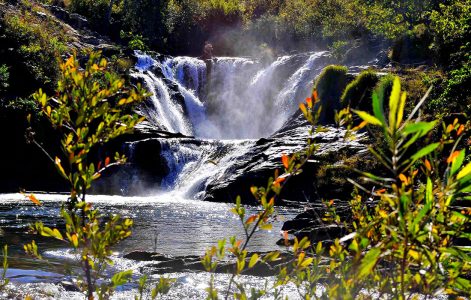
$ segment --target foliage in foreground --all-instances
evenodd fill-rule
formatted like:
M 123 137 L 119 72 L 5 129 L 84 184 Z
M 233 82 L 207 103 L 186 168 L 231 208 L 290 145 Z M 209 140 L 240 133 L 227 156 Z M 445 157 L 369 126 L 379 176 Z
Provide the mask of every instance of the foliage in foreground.
M 428 122 L 415 118 L 427 96 L 418 103 L 409 115 L 405 117 L 406 93 L 401 91 L 400 81 L 396 77 L 386 111 L 383 100 L 385 95 L 373 94 L 373 115 L 363 111 L 354 111 L 363 121 L 358 128 L 369 125 L 380 128 L 388 146 L 385 152 L 370 147 L 371 152 L 389 171 L 389 175 L 376 175 L 359 171 L 364 177 L 364 183 L 352 182 L 359 191 L 350 202 L 354 222 L 345 223 L 350 229 L 351 233 L 327 247 L 320 242 L 314 248 L 306 238 L 300 241 L 296 239 L 291 249 L 294 256 L 293 262 L 279 268 L 276 282 L 259 291 L 237 282 L 237 278 L 243 271 L 256 265 L 279 259 L 281 253 L 273 252 L 261 257 L 256 254 L 247 259 L 246 246 L 256 230 L 270 229 L 269 222 L 274 213 L 273 205 L 283 183 L 292 176 L 296 175 L 315 147 L 310 141 L 306 152 L 282 157 L 285 173 L 270 179 L 266 188 L 252 187 L 252 192 L 263 208 L 262 212 L 247 217 L 239 199 L 233 212 L 239 217 L 247 234 L 244 241 L 237 241 L 236 237 L 230 238 L 231 246 L 226 248 L 224 240 L 207 252 L 203 262 L 208 271 L 214 271 L 219 261 L 225 257 L 227 252 L 237 260 L 236 268 L 223 295 L 226 299 L 232 295 L 236 299 L 256 299 L 269 293 L 276 298 L 282 297 L 280 292 L 285 284 L 295 285 L 301 299 L 358 299 L 369 298 L 406 299 L 442 295 L 470 295 L 471 258 L 469 254 L 471 209 L 464 202 L 471 200 L 471 163 L 465 164 L 465 151 L 457 148 L 468 124 L 459 124 L 457 120 L 444 128 L 440 141 L 432 143 L 427 140 L 438 121 Z M 314 126 L 318 118 L 318 111 L 313 114 L 313 102 L 318 102 L 316 91 L 300 108 L 307 118 Z M 210 281 L 208 292 L 208 299 L 217 299 L 220 293 Z M 329 213 L 332 222 L 342 222 L 333 208 Z M 369 189 L 372 185 L 376 187 L 373 192 Z M 425 141 L 426 147 L 419 147 Z
M 42 113 L 61 134 L 62 155 L 52 156 L 43 149 L 54 165 L 59 173 L 70 185 L 70 195 L 66 204 L 61 210 L 61 216 L 65 224 L 65 230 L 47 227 L 40 221 L 31 226 L 33 231 L 43 236 L 60 240 L 75 250 L 80 260 L 83 272 L 78 282 L 80 289 L 86 293 L 88 299 L 93 299 L 95 294 L 99 299 L 108 298 L 116 287 L 126 283 L 131 277 L 133 271 L 124 271 L 116 273 L 109 279 L 102 280 L 102 274 L 111 264 L 112 247 L 131 234 L 132 220 L 124 219 L 117 215 L 111 216 L 103 216 L 98 209 L 94 209 L 86 200 L 87 191 L 90 189 L 92 182 L 99 178 L 103 171 L 113 165 L 124 163 L 126 159 L 117 153 L 113 161 L 108 157 L 97 163 L 91 162 L 91 152 L 112 139 L 129 132 L 141 120 L 137 115 L 125 113 L 127 107 L 134 105 L 146 96 L 146 92 L 139 87 L 130 89 L 124 86 L 124 80 L 107 70 L 107 61 L 98 54 L 92 53 L 83 70 L 74 55 L 60 65 L 61 77 L 58 83 L 55 97 L 49 97 L 40 90 L 32 96 L 39 104 L 42 109 Z M 24 246 L 27 253 L 42 259 L 34 240 Z M 29 199 L 37 205 L 42 205 L 34 195 L 28 195 Z M 34 139 L 32 141 L 42 148 Z

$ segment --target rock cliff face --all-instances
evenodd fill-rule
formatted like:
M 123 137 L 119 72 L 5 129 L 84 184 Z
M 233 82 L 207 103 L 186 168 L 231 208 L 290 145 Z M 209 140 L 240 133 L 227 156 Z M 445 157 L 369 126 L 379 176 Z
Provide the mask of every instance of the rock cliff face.
M 205 199 L 213 201 L 225 201 L 233 202 L 238 194 L 248 203 L 252 203 L 253 197 L 250 192 L 250 186 L 265 186 L 269 177 L 273 176 L 275 169 L 282 169 L 281 158 L 281 153 L 290 154 L 303 150 L 306 146 L 309 135 L 309 126 L 302 116 L 298 113 L 291 117 L 282 128 L 270 137 L 257 140 L 242 154 L 234 158 L 234 163 L 224 171 L 220 177 L 207 185 Z M 297 202 L 313 202 L 325 197 L 342 197 L 349 194 L 351 190 L 346 180 L 350 173 L 342 167 L 343 160 L 347 157 L 356 157 L 360 158 L 365 155 L 367 139 L 364 134 L 360 134 L 355 141 L 344 140 L 345 130 L 332 127 L 325 127 L 322 131 L 314 135 L 313 140 L 319 148 L 313 158 L 304 166 L 302 174 L 293 177 L 285 186 L 279 198 Z M 321 181 L 317 178 L 319 169 L 328 167 L 343 170 L 338 176 L 342 182 L 333 183 L 339 178 L 325 179 Z
M 257 204 L 250 192 L 250 186 L 266 186 L 269 177 L 273 176 L 276 169 L 282 169 L 281 158 L 282 153 L 291 154 L 302 150 L 306 147 L 310 127 L 300 113 L 295 113 L 280 130 L 266 138 L 255 140 L 239 140 L 231 141 L 203 140 L 190 137 L 174 137 L 170 138 L 158 137 L 156 131 L 140 132 L 141 137 L 148 135 L 146 139 L 137 139 L 127 142 L 126 150 L 130 159 L 128 164 L 114 171 L 99 184 L 100 188 L 96 190 L 104 193 L 145 194 L 159 190 L 177 192 L 190 199 L 197 199 L 220 202 L 234 202 L 237 196 L 241 196 L 243 202 L 247 204 Z M 356 176 L 348 167 L 357 167 L 360 163 L 365 165 L 368 160 L 366 145 L 368 141 L 365 133 L 356 135 L 354 140 L 345 140 L 345 130 L 326 126 L 311 138 L 318 146 L 316 153 L 304 167 L 302 173 L 290 179 L 283 190 L 278 205 L 290 205 L 298 203 L 317 202 L 324 198 L 348 198 L 352 188 L 345 178 Z

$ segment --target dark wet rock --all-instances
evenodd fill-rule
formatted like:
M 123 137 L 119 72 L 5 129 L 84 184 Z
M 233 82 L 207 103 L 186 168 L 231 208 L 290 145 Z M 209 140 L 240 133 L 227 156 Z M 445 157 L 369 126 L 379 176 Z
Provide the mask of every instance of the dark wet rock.
M 144 251 L 133 251 L 123 256 L 124 258 L 139 261 L 168 261 L 172 260 L 172 258 L 159 253 L 150 252 Z
M 59 283 L 62 287 L 63 287 L 65 291 L 72 292 L 81 292 L 81 290 L 75 283 L 71 281 L 64 280 Z
M 322 227 L 327 225 L 323 219 L 328 211 L 327 207 L 322 204 L 315 204 L 305 211 L 296 216 L 294 219 L 286 221 L 283 225 L 281 230 L 286 231 L 289 233 L 294 233 L 312 228 Z M 351 212 L 348 203 L 339 201 L 335 202 L 336 212 L 343 220 L 349 220 Z
M 150 252 L 133 252 L 124 256 L 125 258 L 138 260 L 141 261 L 152 261 L 156 263 L 145 265 L 143 272 L 154 274 L 164 274 L 176 272 L 200 272 L 205 270 L 201 262 L 201 257 L 197 256 L 186 256 L 178 257 L 162 256 L 162 255 Z M 280 267 L 289 265 L 293 258 L 292 254 L 287 252 L 282 252 L 280 256 L 276 261 L 264 263 L 260 262 L 255 266 L 243 272 L 244 275 L 265 276 L 271 276 L 276 275 L 279 271 Z M 233 273 L 236 266 L 234 260 L 220 261 L 215 271 L 217 273 Z M 248 264 L 250 257 L 255 253 L 248 253 L 246 263 Z M 261 257 L 267 253 L 256 253 Z
M 320 241 L 332 241 L 338 238 L 344 237 L 347 233 L 346 229 L 343 225 L 335 224 L 329 224 L 327 225 L 312 226 L 296 232 L 294 233 L 298 240 L 303 238 L 307 236 L 312 243 L 316 243 Z
M 254 199 L 250 192 L 250 186 L 265 186 L 269 177 L 273 176 L 275 169 L 282 169 L 281 160 L 281 153 L 291 154 L 302 150 L 306 147 L 309 134 L 309 127 L 299 114 L 291 119 L 277 132 L 270 137 L 258 140 L 244 153 L 234 158 L 234 163 L 226 169 L 222 175 L 208 184 L 205 199 L 210 201 L 233 202 L 239 194 L 244 202 L 250 204 L 256 204 Z M 297 202 L 314 202 L 322 198 L 342 198 L 350 194 L 351 186 L 345 179 L 352 174 L 346 170 L 342 170 L 342 159 L 363 156 L 366 152 L 366 135 L 359 135 L 356 141 L 344 141 L 345 130 L 329 127 L 326 131 L 317 133 L 313 139 L 319 147 L 311 161 L 304 166 L 302 173 L 290 179 L 281 193 L 280 198 Z M 329 182 L 329 178 L 324 178 L 320 185 L 317 177 L 319 168 L 323 166 L 331 166 L 339 171 L 335 178 L 336 182 Z

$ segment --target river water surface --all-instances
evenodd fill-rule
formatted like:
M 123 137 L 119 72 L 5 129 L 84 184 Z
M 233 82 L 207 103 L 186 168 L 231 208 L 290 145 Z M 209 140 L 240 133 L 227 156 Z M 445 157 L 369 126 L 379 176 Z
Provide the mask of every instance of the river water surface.
M 119 214 L 134 219 L 133 234 L 116 247 L 113 259 L 115 263 L 111 272 L 133 269 L 137 280 L 145 263 L 124 259 L 123 255 L 135 250 L 156 252 L 173 257 L 192 255 L 203 255 L 205 251 L 220 239 L 236 236 L 242 239 L 244 235 L 240 222 L 229 210 L 232 204 L 206 202 L 179 198 L 178 194 L 167 193 L 150 197 L 89 196 L 88 200 L 104 213 Z M 38 194 L 37 196 L 44 204 L 40 207 L 36 206 L 20 194 L 0 194 L 1 244 L 9 244 L 9 270 L 7 274 L 11 281 L 10 288 L 16 291 L 12 294 L 3 294 L 9 297 L 29 294 L 41 299 L 45 298 L 84 297 L 80 293 L 66 292 L 60 282 L 75 280 L 73 274 L 80 271 L 75 253 L 59 241 L 41 238 L 27 233 L 29 225 L 39 220 L 50 226 L 58 224 L 61 204 L 68 198 L 64 195 L 52 194 Z M 188 298 L 204 298 L 210 273 L 173 273 L 166 275 L 176 279 L 178 288 L 172 291 L 169 297 Z M 291 208 L 278 208 L 272 231 L 259 231 L 249 245 L 249 251 L 268 251 L 279 249 L 275 242 L 281 237 L 280 230 L 284 220 L 293 218 L 300 210 Z M 37 241 L 41 253 L 48 262 L 40 262 L 24 255 L 23 245 L 33 239 Z M 129 298 L 135 291 L 135 285 L 129 285 L 118 292 L 116 298 Z M 228 281 L 227 275 L 218 274 L 215 281 L 222 286 Z M 266 280 L 245 276 L 243 280 L 263 284 Z M 254 213 L 258 208 L 247 206 L 247 214 Z

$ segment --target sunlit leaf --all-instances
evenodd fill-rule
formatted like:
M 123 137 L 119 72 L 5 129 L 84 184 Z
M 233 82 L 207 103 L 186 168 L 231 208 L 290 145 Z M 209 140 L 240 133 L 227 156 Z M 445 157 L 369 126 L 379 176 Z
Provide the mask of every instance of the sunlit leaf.
M 281 159 L 282 158 L 283 167 L 284 165 L 285 169 L 288 169 L 289 167 L 289 159 L 287 155 L 283 154 L 282 155 Z
M 55 159 L 55 165 L 57 169 L 59 172 L 59 173 L 63 178 L 68 179 L 68 178 L 61 164 L 61 160 L 57 157 Z
M 364 278 L 370 274 L 378 261 L 379 257 L 380 257 L 381 251 L 379 248 L 374 248 L 369 251 L 366 254 L 362 260 L 361 264 L 360 264 L 358 276 L 360 279 Z
M 433 152 L 440 144 L 441 143 L 433 143 L 423 148 L 410 157 L 412 158 L 412 161 L 415 161 Z
M 468 163 L 465 167 L 461 169 L 461 170 L 457 175 L 457 180 L 459 180 L 464 177 L 471 173 L 471 163 Z
M 258 217 L 258 215 L 253 215 L 248 218 L 247 219 L 245 222 L 246 225 L 249 225 L 255 221 Z
M 71 241 L 74 247 L 77 248 L 78 246 L 78 238 L 76 234 L 73 234 L 71 237 Z
M 29 194 L 31 195 L 27 195 L 28 199 L 36 205 L 41 206 L 42 206 L 42 204 L 37 198 L 34 194 Z
M 257 262 L 259 258 L 259 255 L 255 253 L 256 254 L 253 254 L 249 262 L 249 268 L 252 268 Z
M 410 123 L 406 125 L 402 131 L 402 133 L 407 134 L 414 134 L 420 132 L 419 137 L 421 137 L 425 135 L 429 132 L 436 126 L 437 122 L 438 121 L 434 121 L 430 122 L 424 122 Z
M 380 120 L 379 120 L 375 117 L 371 115 L 366 112 L 363 111 L 351 110 L 355 113 L 362 119 L 372 125 L 381 126 L 382 124 Z
M 303 104 L 305 103 L 301 103 L 299 106 L 300 109 L 305 116 L 307 116 L 307 109 L 305 105 Z
M 383 124 L 385 124 L 386 123 L 384 117 L 383 99 L 382 97 L 378 97 L 377 93 L 375 92 L 372 97 L 373 103 L 373 112 L 375 117 Z

